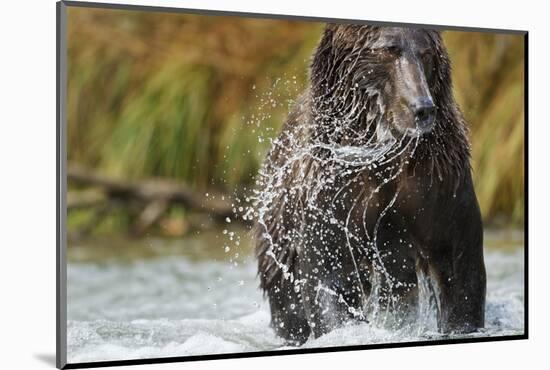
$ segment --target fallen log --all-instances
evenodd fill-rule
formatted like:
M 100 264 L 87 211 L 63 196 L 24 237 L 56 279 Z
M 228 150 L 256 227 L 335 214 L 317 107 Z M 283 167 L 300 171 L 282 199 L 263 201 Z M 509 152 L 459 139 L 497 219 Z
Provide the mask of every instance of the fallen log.
M 72 191 L 68 192 L 67 197 L 67 209 L 70 210 L 83 209 L 97 207 L 104 204 L 108 202 L 108 197 L 103 191 L 93 190 L 77 191 Z
M 107 176 L 76 166 L 68 166 L 67 179 L 70 184 L 94 189 L 81 191 L 69 191 L 67 202 L 68 210 L 98 207 L 103 207 L 110 202 L 138 204 L 140 209 L 135 225 L 131 229 L 131 233 L 135 235 L 142 235 L 152 226 L 158 223 L 172 205 L 179 205 L 191 212 L 202 213 L 211 216 L 214 221 L 223 222 L 229 217 L 234 218 L 233 208 L 228 201 L 229 197 L 220 194 L 208 196 L 192 190 L 184 184 L 168 179 L 158 178 L 141 181 L 125 181 Z M 241 222 L 248 222 L 241 217 L 237 219 Z

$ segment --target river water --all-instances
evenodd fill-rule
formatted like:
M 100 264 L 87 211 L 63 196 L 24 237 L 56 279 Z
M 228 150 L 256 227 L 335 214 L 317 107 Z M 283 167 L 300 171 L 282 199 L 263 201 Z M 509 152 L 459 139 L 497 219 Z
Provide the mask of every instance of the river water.
M 142 241 L 96 241 L 71 245 L 68 250 L 68 280 L 67 289 L 68 313 L 67 333 L 68 363 L 274 350 L 289 348 L 269 328 L 269 310 L 259 290 L 255 264 L 246 235 L 238 230 L 221 232 L 212 232 L 181 240 L 167 240 L 148 238 Z M 524 268 L 523 235 L 520 231 L 487 231 L 485 239 L 485 259 L 488 277 L 486 316 L 486 329 L 472 336 L 496 336 L 522 334 L 524 329 Z M 339 329 L 317 339 L 310 339 L 302 347 L 319 347 L 441 339 L 433 325 L 420 320 L 416 325 L 396 330 L 366 324 L 353 324 Z

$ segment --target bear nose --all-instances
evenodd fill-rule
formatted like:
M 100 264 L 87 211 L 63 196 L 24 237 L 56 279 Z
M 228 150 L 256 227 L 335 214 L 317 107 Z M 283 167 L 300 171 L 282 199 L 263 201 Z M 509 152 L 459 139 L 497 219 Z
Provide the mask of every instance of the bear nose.
M 431 129 L 435 119 L 436 108 L 431 98 L 421 98 L 415 106 L 414 112 L 415 116 L 415 121 L 419 129 L 424 131 L 428 131 Z

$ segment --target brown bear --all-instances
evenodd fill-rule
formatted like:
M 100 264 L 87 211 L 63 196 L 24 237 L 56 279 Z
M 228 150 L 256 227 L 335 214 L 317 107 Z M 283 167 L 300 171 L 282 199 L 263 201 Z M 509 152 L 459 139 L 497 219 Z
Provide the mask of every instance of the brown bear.
M 312 60 L 310 85 L 297 102 L 260 171 L 255 209 L 256 213 L 255 240 L 261 286 L 269 300 L 273 328 L 290 343 L 302 344 L 312 334 L 317 337 L 349 321 L 368 321 L 392 318 L 394 325 L 418 316 L 419 293 L 424 285 L 435 299 L 439 331 L 444 333 L 473 331 L 484 326 L 486 280 L 483 256 L 483 232 L 481 216 L 472 181 L 467 125 L 453 97 L 449 58 L 439 32 L 429 29 L 384 27 L 344 24 L 328 24 Z

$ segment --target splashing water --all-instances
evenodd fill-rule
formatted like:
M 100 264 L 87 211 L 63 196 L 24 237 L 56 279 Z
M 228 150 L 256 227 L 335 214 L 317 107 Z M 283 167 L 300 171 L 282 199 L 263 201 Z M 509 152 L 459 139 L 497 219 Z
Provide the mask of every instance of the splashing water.
M 261 241 L 258 247 L 261 274 L 269 281 L 279 272 L 292 282 L 299 277 L 286 260 L 300 248 L 314 249 L 320 260 L 333 253 L 324 225 L 335 225 L 345 237 L 346 246 L 352 261 L 362 302 L 356 307 L 328 287 L 317 287 L 315 302 L 319 302 L 318 298 L 320 291 L 338 298 L 338 302 L 344 305 L 351 314 L 362 318 L 369 310 L 376 318 L 382 308 L 377 303 L 381 297 L 389 300 L 383 320 L 387 320 L 390 308 L 395 309 L 397 304 L 393 294 L 393 288 L 407 283 L 398 281 L 387 269 L 378 246 L 378 231 L 383 218 L 392 208 L 398 197 L 398 190 L 391 199 L 377 211 L 377 219 L 373 228 L 369 230 L 367 223 L 369 203 L 383 188 L 398 178 L 415 153 L 421 138 L 418 130 L 402 132 L 397 139 L 389 128 L 389 122 L 384 114 L 385 108 L 376 92 L 354 93 L 356 86 L 339 95 L 340 99 L 329 98 L 330 92 L 309 102 L 307 92 L 294 114 L 303 117 L 290 118 L 280 137 L 272 141 L 271 152 L 259 174 L 255 191 L 245 217 L 256 220 Z M 373 268 L 370 272 L 370 280 L 375 282 L 373 292 L 365 294 L 357 253 L 371 256 Z M 319 230 L 321 244 L 310 246 L 303 231 L 305 227 Z M 363 187 L 357 192 L 357 184 L 364 184 L 365 173 L 376 178 L 375 188 Z M 362 230 L 358 230 L 356 221 L 352 217 L 356 209 L 363 209 L 362 220 Z M 331 266 L 332 270 L 344 270 L 338 261 Z M 355 197 L 350 205 L 344 206 L 347 196 Z M 347 215 L 341 216 L 341 207 L 347 208 Z M 359 122 L 363 124 L 362 128 L 353 127 Z M 327 206 L 327 195 L 333 199 Z M 288 227 L 287 223 L 302 224 Z M 308 219 L 308 225 L 304 225 L 304 218 Z M 305 283 L 312 277 L 306 276 Z M 294 285 L 300 289 L 302 284 Z
M 255 260 L 249 255 L 236 266 L 228 263 L 205 260 L 197 262 L 184 255 L 152 258 L 147 260 L 73 263 L 68 264 L 68 362 L 79 362 L 258 351 L 289 349 L 274 333 L 270 325 L 269 309 L 257 287 Z M 486 254 L 488 281 L 486 316 L 486 327 L 483 331 L 467 336 L 495 336 L 521 334 L 524 326 L 523 293 L 523 249 L 519 246 L 512 252 L 488 250 Z M 306 348 L 381 343 L 391 343 L 448 338 L 437 332 L 433 310 L 426 305 L 427 314 L 422 314 L 415 324 L 396 330 L 379 325 L 363 323 L 347 325 L 316 339 L 311 338 L 302 346 Z

